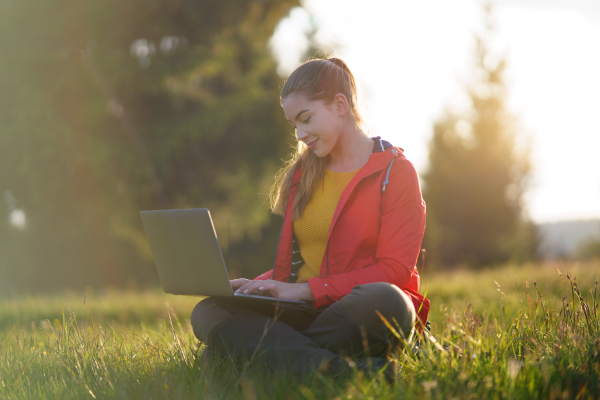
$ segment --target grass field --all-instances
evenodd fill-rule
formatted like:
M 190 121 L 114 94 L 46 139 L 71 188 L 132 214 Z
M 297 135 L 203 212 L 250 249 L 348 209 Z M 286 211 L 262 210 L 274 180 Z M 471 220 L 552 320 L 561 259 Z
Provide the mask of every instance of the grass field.
M 445 345 L 448 350 L 440 350 L 431 341 L 423 340 L 418 351 L 399 352 L 396 356 L 401 367 L 394 385 L 388 385 L 382 377 L 368 378 L 360 375 L 348 382 L 338 382 L 325 379 L 317 373 L 309 377 L 289 376 L 261 371 L 259 366 L 237 368 L 225 362 L 209 370 L 200 366 L 199 357 L 203 345 L 195 340 L 189 324 L 189 314 L 199 299 L 167 295 L 160 290 L 140 292 L 114 291 L 74 293 L 48 296 L 24 296 L 0 300 L 0 399 L 124 399 L 259 398 L 304 399 L 479 398 L 514 398 L 591 399 L 600 397 L 600 326 L 596 292 L 597 278 L 600 274 L 600 262 L 536 264 L 500 267 L 480 272 L 467 271 L 437 272 L 424 270 L 421 288 L 432 301 L 432 332 L 439 345 Z

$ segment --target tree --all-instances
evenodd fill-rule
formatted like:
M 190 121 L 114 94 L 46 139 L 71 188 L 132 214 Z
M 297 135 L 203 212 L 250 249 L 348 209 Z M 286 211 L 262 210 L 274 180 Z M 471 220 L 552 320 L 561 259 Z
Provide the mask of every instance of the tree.
M 5 223 L 5 213 L 0 214 L 0 280 L 17 288 L 47 290 L 86 285 L 123 285 L 133 278 L 144 283 L 156 283 L 156 275 L 138 212 L 144 209 L 210 207 L 222 244 L 258 234 L 271 220 L 264 204 L 274 175 L 294 139 L 282 115 L 278 98 L 281 81 L 267 43 L 278 21 L 298 0 L 227 1 L 207 0 L 75 2 L 71 0 L 60 0 L 50 3 L 25 0 L 1 5 L 0 24 L 0 193 L 12 199 L 7 211 L 24 210 L 27 222 L 23 231 Z
M 427 225 L 425 241 L 429 258 L 444 266 L 462 264 L 482 266 L 505 261 L 516 255 L 520 257 L 531 252 L 533 244 L 533 232 L 523 213 L 522 197 L 530 170 L 529 151 L 517 147 L 518 119 L 506 108 L 507 91 L 503 76 L 506 68 L 506 55 L 493 63 L 490 50 L 494 32 L 493 13 L 491 5 L 485 6 L 486 28 L 483 33 L 476 35 L 475 70 L 473 74 L 475 81 L 467 84 L 467 94 L 471 104 L 468 110 L 458 113 L 447 110 L 433 126 L 433 136 L 429 145 L 429 167 L 424 176 L 424 198 L 427 204 Z

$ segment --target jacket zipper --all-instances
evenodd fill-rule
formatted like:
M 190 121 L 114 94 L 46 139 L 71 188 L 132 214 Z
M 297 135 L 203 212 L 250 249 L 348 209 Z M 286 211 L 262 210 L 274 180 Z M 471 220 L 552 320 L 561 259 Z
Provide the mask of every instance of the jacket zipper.
M 326 254 L 326 260 L 327 276 L 329 276 L 329 246 L 330 242 L 328 237 L 327 249 Z

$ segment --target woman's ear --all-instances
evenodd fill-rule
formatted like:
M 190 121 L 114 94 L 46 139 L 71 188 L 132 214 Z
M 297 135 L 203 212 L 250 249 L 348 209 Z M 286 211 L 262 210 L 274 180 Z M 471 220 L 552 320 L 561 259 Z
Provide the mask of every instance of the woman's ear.
M 347 114 L 348 110 L 348 101 L 345 95 L 338 93 L 335 97 L 333 103 L 333 105 L 335 109 L 339 116 L 344 116 Z

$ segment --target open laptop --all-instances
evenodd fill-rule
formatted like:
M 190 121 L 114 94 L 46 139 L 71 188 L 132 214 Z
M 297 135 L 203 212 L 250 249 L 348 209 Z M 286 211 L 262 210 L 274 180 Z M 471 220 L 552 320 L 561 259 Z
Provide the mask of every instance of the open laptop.
M 235 293 L 231 287 L 228 274 L 211 217 L 208 209 L 183 209 L 179 210 L 163 210 L 141 211 L 140 215 L 151 249 L 164 292 L 178 295 L 240 297 L 290 303 L 308 304 L 304 301 L 281 299 L 272 297 Z

